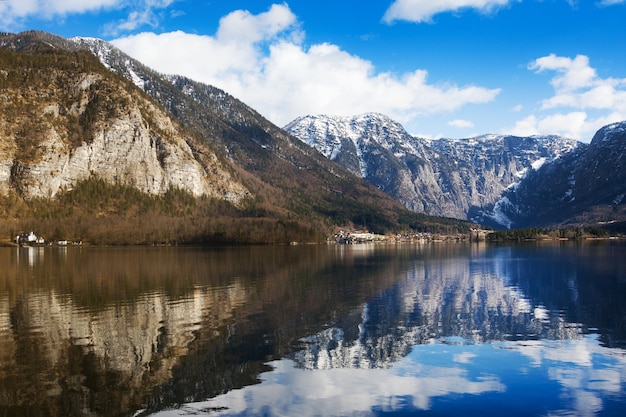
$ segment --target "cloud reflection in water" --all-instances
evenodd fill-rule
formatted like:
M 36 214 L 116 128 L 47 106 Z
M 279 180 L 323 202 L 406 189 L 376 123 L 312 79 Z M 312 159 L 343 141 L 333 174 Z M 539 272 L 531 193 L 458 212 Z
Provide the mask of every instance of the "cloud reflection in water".
M 500 402 L 511 401 L 510 407 L 521 405 L 512 415 L 562 415 L 593 416 L 603 409 L 603 398 L 612 393 L 619 393 L 626 374 L 626 353 L 602 347 L 593 335 L 576 340 L 549 342 L 508 342 L 474 345 L 450 345 L 438 343 L 416 346 L 409 355 L 386 369 L 368 369 L 340 368 L 313 370 L 299 369 L 290 358 L 269 363 L 274 370 L 263 374 L 260 384 L 233 391 L 205 402 L 188 404 L 180 409 L 161 412 L 157 416 L 178 416 L 211 410 L 217 415 L 325 416 L 370 415 L 427 410 L 435 410 L 447 415 L 452 404 L 446 397 L 458 400 L 465 396 L 466 411 L 481 411 L 480 397 L 487 394 L 501 395 Z M 533 376 L 538 373 L 544 375 L 541 384 L 528 391 L 528 383 L 536 384 L 538 379 Z M 489 401 L 497 403 L 496 397 L 490 396 Z

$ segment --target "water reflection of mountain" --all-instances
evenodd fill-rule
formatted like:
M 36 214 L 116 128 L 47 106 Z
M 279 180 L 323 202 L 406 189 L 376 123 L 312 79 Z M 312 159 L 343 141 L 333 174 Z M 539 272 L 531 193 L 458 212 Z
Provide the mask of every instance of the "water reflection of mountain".
M 0 370 L 0 415 L 126 415 L 144 407 L 152 409 L 178 403 L 192 397 L 204 398 L 255 382 L 259 373 L 267 369 L 263 362 L 281 356 L 291 348 L 291 341 L 299 339 L 312 329 L 361 303 L 369 293 L 387 287 L 398 262 L 376 261 L 378 255 L 368 250 L 348 251 L 344 248 L 266 248 L 194 249 L 158 248 L 63 248 L 20 248 L 0 251 Z M 371 277 L 383 269 L 382 279 L 373 285 L 363 274 L 366 268 Z
M 370 368 L 386 367 L 408 353 L 413 345 L 437 341 L 447 343 L 480 343 L 496 341 L 533 340 L 559 340 L 580 338 L 587 327 L 597 328 L 603 341 L 609 346 L 626 347 L 626 270 L 623 262 L 617 261 L 620 247 L 605 244 L 591 245 L 583 252 L 570 245 L 548 244 L 541 246 L 535 245 L 491 248 L 485 257 L 427 258 L 405 273 L 403 279 L 383 294 L 364 304 L 361 312 L 344 318 L 333 326 L 303 339 L 303 350 L 292 355 L 298 366 L 308 369 L 328 369 L 337 367 Z
M 533 304 L 540 305 L 548 311 L 559 312 L 564 319 L 571 323 L 582 323 L 598 332 L 602 343 L 609 347 L 626 348 L 626 263 L 623 243 L 602 241 L 577 244 L 530 244 L 513 248 L 500 248 L 495 252 L 499 259 L 498 263 L 501 276 L 507 277 L 509 284 L 518 287 Z
M 596 327 L 612 339 L 619 337 L 624 315 L 624 271 L 602 266 L 587 272 L 582 261 L 568 260 L 552 268 L 547 260 L 554 255 L 548 251 L 512 252 L 510 248 L 459 245 L 407 246 L 389 250 L 383 247 L 310 247 L 205 249 L 177 248 L 37 249 L 33 256 L 12 250 L 0 251 L 0 307 L 0 415 L 130 415 L 143 408 L 147 412 L 207 398 L 257 382 L 260 373 L 268 369 L 267 362 L 290 355 L 299 367 L 311 369 L 344 367 L 361 368 L 383 368 L 407 354 L 413 345 L 442 341 L 446 343 L 473 343 L 490 341 L 579 338 L 584 324 Z M 620 306 L 597 305 L 607 289 Z M 598 276 L 605 276 L 599 288 L 593 285 Z M 618 319 L 601 321 L 614 313 Z M 552 289 L 541 289 L 542 280 Z
M 19 415 L 39 415 L 43 410 L 45 415 L 118 415 L 132 405 L 138 408 L 144 403 L 147 390 L 169 380 L 180 357 L 186 355 L 196 332 L 205 321 L 210 321 L 217 327 L 233 320 L 233 311 L 246 300 L 246 291 L 238 284 L 214 290 L 198 289 L 185 299 L 173 300 L 159 293 L 146 294 L 132 303 L 104 306 L 94 313 L 77 305 L 62 294 L 41 291 L 23 296 L 7 311 L 5 300 L 1 300 L 0 326 L 1 332 L 0 347 L 1 355 L 0 390 L 4 394 L 0 401 L 0 406 Z

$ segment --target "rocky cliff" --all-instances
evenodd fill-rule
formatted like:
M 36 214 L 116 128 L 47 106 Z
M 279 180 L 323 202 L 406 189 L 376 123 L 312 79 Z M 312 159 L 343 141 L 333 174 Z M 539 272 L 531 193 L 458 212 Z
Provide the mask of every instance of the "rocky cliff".
M 136 87 L 110 72 L 100 64 L 96 58 L 85 52 L 45 51 L 24 54 L 0 48 L 0 111 L 3 116 L 0 120 L 0 191 L 5 194 L 11 189 L 26 198 L 41 197 L 54 197 L 59 191 L 70 189 L 78 181 L 96 176 L 112 183 L 130 185 L 150 194 L 162 194 L 172 188 L 182 189 L 196 196 L 204 195 L 239 203 L 249 194 L 245 187 L 234 177 L 231 169 L 213 152 Z

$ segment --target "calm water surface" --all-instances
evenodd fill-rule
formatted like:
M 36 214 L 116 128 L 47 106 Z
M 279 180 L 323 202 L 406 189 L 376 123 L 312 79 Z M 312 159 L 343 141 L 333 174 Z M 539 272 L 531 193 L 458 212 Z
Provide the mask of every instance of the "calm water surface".
M 187 416 L 191 415 L 266 416 L 480 415 L 489 416 L 626 416 L 626 244 L 609 241 L 596 243 L 555 243 L 508 246 L 455 244 L 383 246 L 379 245 L 207 248 L 0 248 L 0 416 Z

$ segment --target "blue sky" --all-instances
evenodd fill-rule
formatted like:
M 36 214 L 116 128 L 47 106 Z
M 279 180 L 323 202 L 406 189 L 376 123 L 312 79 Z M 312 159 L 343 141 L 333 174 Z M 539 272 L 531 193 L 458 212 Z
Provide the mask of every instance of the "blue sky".
M 281 127 L 296 117 L 307 114 L 352 115 L 377 111 L 400 121 L 410 133 L 427 137 L 462 138 L 484 133 L 530 134 L 559 134 L 588 142 L 601 126 L 626 118 L 626 0 L 381 0 L 369 2 L 349 0 L 295 0 L 286 2 L 225 0 L 0 0 L 0 30 L 14 32 L 32 29 L 43 30 L 66 37 L 85 36 L 106 39 L 159 72 L 181 74 L 219 87 L 247 103 Z

